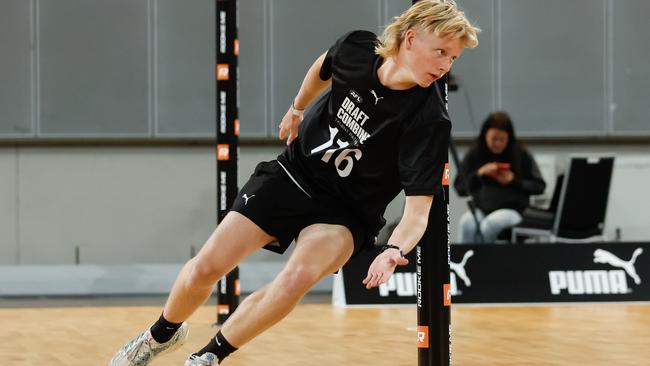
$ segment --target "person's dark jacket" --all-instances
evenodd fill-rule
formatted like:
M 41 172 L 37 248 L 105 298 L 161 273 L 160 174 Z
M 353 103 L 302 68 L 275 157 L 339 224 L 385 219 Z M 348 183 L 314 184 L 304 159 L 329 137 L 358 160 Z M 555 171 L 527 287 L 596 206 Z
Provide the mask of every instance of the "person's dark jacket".
M 516 159 L 509 159 L 515 161 L 509 161 L 506 157 L 490 154 L 480 156 L 478 148 L 474 147 L 467 153 L 462 162 L 454 186 L 460 196 L 472 196 L 475 206 L 486 214 L 490 213 L 498 209 L 507 208 L 514 209 L 521 213 L 525 208 L 529 206 L 530 196 L 543 193 L 546 185 L 541 175 L 539 168 L 531 154 L 522 147 L 517 147 Z M 478 176 L 477 172 L 480 167 L 489 162 L 495 162 L 510 163 L 515 178 L 510 184 L 503 186 L 489 176 Z

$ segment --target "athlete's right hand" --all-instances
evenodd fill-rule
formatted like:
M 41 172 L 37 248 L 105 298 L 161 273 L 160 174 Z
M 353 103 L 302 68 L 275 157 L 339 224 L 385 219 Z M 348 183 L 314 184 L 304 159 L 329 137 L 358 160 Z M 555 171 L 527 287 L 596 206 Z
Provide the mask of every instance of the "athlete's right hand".
M 299 126 L 302 120 L 299 116 L 294 115 L 290 108 L 286 113 L 281 122 L 279 126 L 279 137 L 281 140 L 287 137 L 287 146 L 298 136 L 298 132 Z
M 368 271 L 367 276 L 362 282 L 368 290 L 369 289 L 376 287 L 387 282 L 393 273 L 398 265 L 401 266 L 406 265 L 409 263 L 408 259 L 402 257 L 401 252 L 394 250 L 386 250 L 377 256 L 371 264 Z

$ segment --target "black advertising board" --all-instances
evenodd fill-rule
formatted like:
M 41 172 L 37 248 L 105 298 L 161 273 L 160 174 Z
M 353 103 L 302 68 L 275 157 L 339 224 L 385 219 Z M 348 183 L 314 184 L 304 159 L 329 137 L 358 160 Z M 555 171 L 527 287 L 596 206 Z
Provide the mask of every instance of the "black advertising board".
M 650 242 L 618 242 L 612 243 L 569 244 L 492 244 L 452 245 L 450 288 L 453 303 L 539 303 L 621 301 L 650 301 Z M 367 252 L 354 257 L 343 269 L 341 278 L 336 280 L 343 282 L 345 297 L 343 302 L 339 299 L 338 304 L 353 305 L 416 304 L 417 277 L 414 263 L 417 255 L 415 249 L 407 257 L 410 262 L 408 266 L 400 267 L 387 284 L 372 290 L 366 290 L 361 283 L 375 254 Z

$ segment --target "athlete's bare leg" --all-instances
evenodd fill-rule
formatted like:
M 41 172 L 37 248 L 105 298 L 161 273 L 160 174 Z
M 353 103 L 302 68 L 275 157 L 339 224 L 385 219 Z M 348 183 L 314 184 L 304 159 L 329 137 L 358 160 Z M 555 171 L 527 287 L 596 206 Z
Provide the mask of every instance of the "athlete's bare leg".
M 354 248 L 352 233 L 345 227 L 340 225 L 314 224 L 302 230 L 296 242 L 296 247 L 291 257 L 284 268 L 273 281 L 264 287 L 247 297 L 225 323 L 221 329 L 222 335 L 237 349 L 285 317 L 298 303 L 311 287 L 324 277 L 334 272 L 344 265 L 353 253 Z
M 230 211 L 222 221 L 195 257 L 187 262 L 179 274 L 171 291 L 163 312 L 164 318 L 171 322 L 179 323 L 184 321 L 200 306 L 205 302 L 212 292 L 215 283 L 234 268 L 246 257 L 274 239 L 266 233 L 248 218 L 239 213 Z

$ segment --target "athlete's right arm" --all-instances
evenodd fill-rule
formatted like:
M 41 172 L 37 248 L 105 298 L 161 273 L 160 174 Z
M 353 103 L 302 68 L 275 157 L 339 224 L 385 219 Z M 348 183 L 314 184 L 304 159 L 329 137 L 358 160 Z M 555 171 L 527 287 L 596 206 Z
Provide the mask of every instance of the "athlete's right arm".
M 299 110 L 303 110 L 321 93 L 331 84 L 331 78 L 323 81 L 320 77 L 320 71 L 327 53 L 323 53 L 311 66 L 307 73 L 297 94 L 293 101 L 293 108 Z M 279 125 L 279 138 L 284 139 L 287 135 L 287 146 L 298 136 L 298 129 L 302 118 L 294 114 L 290 107 Z

